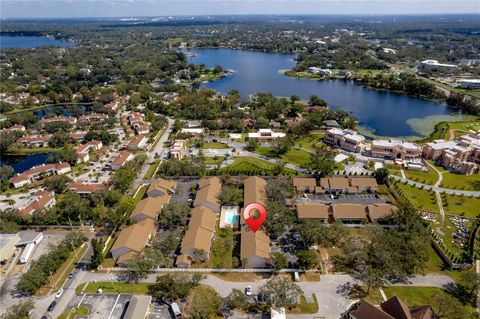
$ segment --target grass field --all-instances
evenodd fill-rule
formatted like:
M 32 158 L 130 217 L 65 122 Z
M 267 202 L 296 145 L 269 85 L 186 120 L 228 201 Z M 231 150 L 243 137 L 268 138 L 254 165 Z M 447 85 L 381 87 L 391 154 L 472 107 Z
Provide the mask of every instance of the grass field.
M 89 282 L 84 291 L 84 293 L 97 293 L 99 288 L 102 288 L 102 293 L 107 294 L 116 294 L 120 293 L 131 294 L 146 294 L 150 285 L 149 283 L 136 283 L 114 282 L 112 285 L 112 282 Z M 86 284 L 82 284 L 76 287 L 76 293 L 80 294 Z
M 250 175 L 270 175 L 275 165 L 264 160 L 259 159 L 251 157 L 236 157 L 231 165 L 224 167 L 217 171 L 217 173 L 226 172 L 233 175 L 243 174 Z M 289 175 L 293 175 L 297 172 L 287 168 L 284 168 L 284 174 Z
M 225 149 L 229 148 L 227 144 L 218 142 L 206 142 L 202 147 L 202 149 Z
M 149 179 L 152 178 L 155 171 L 158 167 L 160 163 L 160 160 L 156 160 L 150 165 L 144 177 L 145 179 Z
M 310 154 L 302 150 L 296 149 L 291 149 L 286 153 L 280 156 L 280 159 L 287 163 L 298 166 L 303 167 L 307 166 L 311 162 L 311 158 Z M 273 158 L 275 158 L 272 152 L 274 148 L 272 147 L 258 147 L 255 152 L 261 155 Z
M 464 175 L 447 172 L 442 174 L 443 179 L 439 187 L 458 189 L 467 190 L 480 190 L 480 178 L 478 174 L 468 175 Z
M 422 183 L 426 184 L 433 185 L 437 182 L 438 178 L 438 175 L 436 171 L 434 171 L 431 167 L 427 172 L 421 171 L 413 171 L 405 170 L 405 175 L 408 179 L 416 181 Z
M 448 214 L 460 215 L 471 218 L 474 218 L 480 214 L 480 198 L 471 197 L 465 196 L 442 195 L 442 201 L 444 208 L 445 212 Z
M 312 302 L 310 304 L 307 300 L 306 297 L 302 295 L 300 298 L 300 303 L 299 303 L 294 306 L 289 306 L 286 311 L 289 314 L 313 314 L 318 312 L 318 302 L 315 294 L 312 294 L 311 298 Z
M 233 231 L 225 229 L 217 229 L 215 239 L 212 243 L 211 252 L 211 257 L 209 261 L 212 267 L 217 268 L 227 268 L 229 269 L 233 267 L 232 261 L 233 257 L 233 249 L 235 245 L 234 239 L 234 235 Z
M 223 156 L 221 157 L 206 157 L 203 159 L 204 163 L 204 164 L 209 165 L 213 165 L 218 164 L 224 161 L 226 159 Z
M 416 209 L 431 211 L 435 212 L 439 212 L 439 210 L 436 199 L 435 195 L 433 192 L 417 188 L 409 185 L 405 185 L 399 182 L 396 184 L 403 194 L 405 198 L 406 198 L 412 203 L 413 207 L 418 208 Z
M 307 136 L 295 141 L 295 146 L 297 147 L 306 149 L 311 151 L 315 151 L 315 146 L 323 144 L 322 138 L 326 135 L 322 134 L 313 134 L 308 136 Z

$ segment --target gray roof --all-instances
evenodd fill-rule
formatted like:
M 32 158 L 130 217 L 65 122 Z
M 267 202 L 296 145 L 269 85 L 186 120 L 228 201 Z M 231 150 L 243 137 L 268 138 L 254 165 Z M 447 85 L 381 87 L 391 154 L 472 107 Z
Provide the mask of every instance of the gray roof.
M 18 240 L 17 234 L 0 234 L 0 249 L 1 249 L 7 245 L 11 240 Z
M 37 240 L 39 238 L 38 237 L 42 236 L 42 233 L 40 232 L 20 231 L 22 232 L 19 232 L 20 241 L 18 242 L 17 242 L 16 246 L 23 246 L 33 242 Z
M 130 300 L 127 310 L 125 314 L 124 319 L 132 319 L 145 318 L 146 315 L 150 305 L 152 297 L 151 296 L 143 295 L 133 295 L 131 299 Z

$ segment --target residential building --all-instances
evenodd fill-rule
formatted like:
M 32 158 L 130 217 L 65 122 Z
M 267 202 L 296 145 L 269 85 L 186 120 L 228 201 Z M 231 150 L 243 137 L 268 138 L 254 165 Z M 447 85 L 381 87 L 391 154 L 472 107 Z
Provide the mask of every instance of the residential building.
M 460 79 L 455 82 L 459 85 L 460 88 L 471 89 L 480 88 L 480 79 Z
M 410 308 L 400 299 L 396 296 L 393 297 L 382 303 L 378 307 L 365 300 L 360 301 L 354 310 L 350 311 L 349 316 L 350 319 L 433 319 L 437 318 L 435 313 L 431 306 L 428 305 Z
M 186 140 L 175 140 L 170 150 L 170 157 L 173 159 L 178 160 L 182 160 L 184 157 L 186 153 L 187 148 L 186 145 Z
M 165 195 L 161 196 L 153 197 L 148 197 L 139 201 L 130 216 L 130 218 L 138 222 L 143 220 L 149 218 L 155 221 L 157 220 L 157 217 L 163 207 L 168 203 L 170 199 L 170 195 Z
M 267 129 L 259 129 L 258 132 L 248 133 L 248 139 L 251 140 L 255 140 L 261 143 L 271 141 L 276 139 L 285 137 L 287 135 L 283 132 L 275 132 L 270 129 L 266 128 Z
M 1 130 L 0 129 L 0 133 L 6 133 L 16 131 L 25 132 L 26 130 L 25 126 L 17 124 L 10 127 L 6 128 L 5 128 Z
M 201 123 L 198 121 L 187 121 L 184 126 L 181 130 L 181 133 L 184 133 L 189 134 L 194 136 L 198 136 L 204 134 L 205 130 L 201 127 Z
M 75 125 L 77 122 L 77 118 L 73 117 L 58 116 L 54 116 L 56 117 L 46 118 L 41 121 L 41 125 L 43 126 L 47 124 L 61 122 L 67 123 L 71 125 Z
M 127 265 L 135 256 L 141 253 L 144 248 L 155 234 L 156 230 L 155 222 L 151 219 L 147 218 L 124 229 L 120 232 L 111 249 L 111 255 L 117 262 L 121 266 Z
M 240 257 L 242 261 L 246 260 L 245 266 L 249 268 L 263 268 L 267 267 L 270 256 L 271 251 L 270 244 L 270 240 L 268 236 L 260 229 L 255 232 L 252 231 L 248 226 L 244 225 L 241 229 L 241 238 Z
M 356 131 L 348 129 L 332 128 L 326 132 L 324 141 L 327 143 L 348 151 L 358 153 L 362 152 L 366 147 L 365 141 L 365 137 L 357 133 Z
M 361 193 L 365 192 L 369 192 L 369 193 L 373 192 L 377 192 L 378 185 L 376 179 L 371 177 L 355 177 L 350 179 L 350 183 L 351 187 L 355 187 L 357 192 Z
M 94 193 L 99 190 L 105 189 L 109 189 L 111 184 L 107 183 L 93 183 L 81 181 L 76 181 L 69 184 L 68 189 L 70 191 L 78 194 L 81 196 L 87 196 Z
M 97 140 L 93 140 L 84 144 L 78 145 L 75 149 L 76 154 L 77 158 L 77 163 L 84 163 L 90 160 L 90 158 L 89 153 L 93 151 L 100 150 L 103 146 L 102 142 Z
M 389 140 L 376 140 L 372 141 L 371 146 L 371 153 L 372 157 L 382 158 L 395 160 L 397 159 L 406 160 L 410 160 L 415 159 L 420 157 L 422 153 L 422 149 L 417 145 L 413 143 L 401 140 L 391 139 Z
M 0 261 L 7 261 L 14 255 L 15 251 L 15 246 L 16 244 L 20 239 L 17 232 L 17 234 L 0 234 Z
M 434 161 L 450 171 L 457 173 L 469 175 L 480 172 L 480 133 L 475 134 L 460 136 L 456 141 L 435 140 L 426 144 L 423 148 L 422 154 L 425 159 Z
M 364 205 L 358 204 L 332 204 L 331 207 L 332 211 L 332 215 L 335 221 L 340 221 L 347 224 L 360 224 L 367 218 L 366 213 L 366 209 Z
M 244 180 L 244 207 L 251 203 L 259 203 L 263 205 L 265 204 L 266 198 L 265 187 L 266 189 L 266 182 L 263 178 L 256 176 L 250 176 Z
M 31 195 L 29 200 L 25 206 L 20 209 L 16 211 L 17 214 L 23 217 L 30 215 L 39 210 L 44 209 L 48 209 L 54 206 L 56 202 L 55 199 L 55 193 L 48 191 L 40 191 Z
M 199 206 L 192 209 L 191 216 L 188 226 L 188 228 L 181 242 L 181 254 L 188 257 L 191 260 L 204 261 L 209 259 L 211 246 L 211 242 L 214 237 L 217 221 L 217 213 L 205 206 Z M 182 261 L 181 259 L 176 262 Z
M 297 193 L 304 193 L 306 192 L 311 193 L 315 192 L 316 184 L 316 179 L 314 178 L 297 177 L 293 177 L 292 181 L 295 189 Z
M 136 135 L 130 142 L 128 145 L 128 149 L 135 150 L 140 149 L 144 149 L 147 145 L 148 140 L 145 136 L 141 135 Z
M 68 134 L 68 137 L 74 140 L 79 142 L 83 142 L 87 133 L 88 132 L 82 131 L 76 131 L 78 132 L 73 132 Z
M 78 119 L 79 122 L 88 123 L 99 123 L 104 121 L 108 119 L 108 114 L 100 113 L 90 113 L 92 114 L 88 114 L 80 116 Z
M 377 223 L 382 224 L 386 222 L 388 217 L 393 213 L 399 209 L 395 206 L 390 204 L 384 203 L 376 203 L 378 204 L 373 204 L 367 205 L 367 212 L 368 216 L 372 222 L 376 222 Z
M 337 194 L 341 193 L 354 192 L 356 191 L 350 186 L 348 178 L 344 177 L 331 177 L 329 178 L 321 178 L 320 181 L 320 187 L 321 188 L 317 187 L 315 192 L 320 193 L 324 192 L 329 193 Z
M 27 170 L 20 174 L 17 174 L 10 178 L 11 182 L 16 189 L 23 186 L 34 182 L 41 179 L 45 176 L 58 175 L 67 173 L 71 171 L 71 166 L 67 163 L 62 162 L 54 164 L 43 164 L 39 166 L 35 166 Z
M 298 219 L 304 219 L 306 218 L 319 220 L 327 224 L 330 213 L 330 206 L 325 204 L 317 203 L 305 203 L 303 204 L 297 204 L 296 206 Z
M 335 120 L 324 120 L 323 122 L 323 126 L 324 126 L 329 129 L 332 128 L 339 128 L 337 129 L 341 128 L 340 124 Z
M 175 193 L 176 182 L 173 180 L 169 180 L 161 178 L 152 181 L 146 193 L 150 197 L 155 197 L 168 195 L 172 193 Z
M 203 206 L 207 207 L 216 212 L 220 212 L 221 203 L 220 202 L 219 196 L 221 188 L 221 180 L 217 177 L 212 177 L 208 178 L 203 178 L 199 180 L 198 187 L 199 187 L 197 191 L 194 203 L 194 207 Z
M 118 156 L 113 160 L 111 165 L 112 169 L 113 170 L 117 170 L 122 167 L 129 161 L 133 160 L 134 159 L 134 155 L 131 153 L 127 151 L 121 151 Z
M 26 146 L 29 147 L 47 147 L 53 135 L 49 134 L 47 135 L 30 135 L 24 136 L 18 139 L 17 142 L 21 143 Z

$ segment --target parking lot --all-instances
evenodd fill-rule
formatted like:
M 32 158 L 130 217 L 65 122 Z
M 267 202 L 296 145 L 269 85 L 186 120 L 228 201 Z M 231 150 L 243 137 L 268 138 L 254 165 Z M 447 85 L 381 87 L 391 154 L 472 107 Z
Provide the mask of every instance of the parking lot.
M 102 319 L 106 318 L 115 319 L 119 319 L 123 318 L 132 295 L 123 294 L 119 295 L 109 294 L 86 294 L 82 301 L 82 295 L 74 299 L 70 305 L 71 307 L 77 306 L 79 301 L 76 299 L 81 298 L 80 306 L 87 307 L 89 310 L 88 319 Z
M 339 204 L 343 203 L 364 204 L 364 205 L 368 204 L 383 203 L 387 202 L 387 199 L 377 195 L 378 194 L 342 194 L 333 196 L 329 194 L 305 194 L 297 196 L 297 203 L 301 203 L 318 202 L 328 204 Z
M 198 180 L 184 179 L 180 179 L 178 180 L 177 181 L 177 185 L 175 191 L 175 195 L 174 193 L 171 197 L 170 202 L 175 203 L 187 203 L 189 198 L 194 199 L 191 195 L 190 197 L 191 190 L 197 186 Z

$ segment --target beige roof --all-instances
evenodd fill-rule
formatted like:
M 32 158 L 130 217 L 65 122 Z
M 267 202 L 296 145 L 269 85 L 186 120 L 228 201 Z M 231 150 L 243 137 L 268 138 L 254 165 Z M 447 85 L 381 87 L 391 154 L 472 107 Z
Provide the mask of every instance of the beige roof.
M 307 178 L 299 177 L 295 177 L 291 180 L 293 181 L 293 186 L 296 187 L 314 187 L 316 186 L 316 182 L 315 178 Z
M 212 232 L 215 232 L 216 226 L 216 220 L 217 214 L 209 208 L 203 206 L 199 206 L 192 209 L 191 213 L 191 217 L 189 223 L 189 228 L 200 227 Z
M 199 183 L 200 187 L 196 194 L 194 205 L 195 206 L 201 205 L 202 202 L 207 201 L 215 204 L 220 205 L 220 201 L 218 197 L 220 193 L 221 188 L 221 184 L 220 179 L 216 177 L 212 177 L 207 180 L 201 179 Z
M 167 180 L 162 178 L 152 181 L 147 191 L 147 193 L 152 192 L 150 191 L 158 190 L 161 192 L 165 193 L 169 193 L 173 192 L 176 186 L 176 182 L 173 180 Z
M 118 258 L 117 263 L 121 264 L 124 263 L 128 262 L 135 258 L 137 255 L 138 257 L 138 253 L 133 251 L 129 251 L 128 253 L 122 255 Z
M 298 218 L 328 218 L 329 214 L 329 208 L 330 206 L 323 204 L 307 203 L 309 204 L 298 204 L 297 207 L 297 214 Z
M 247 206 L 248 204 L 256 202 L 256 203 L 265 204 L 266 194 L 265 195 L 266 182 L 264 179 L 256 176 L 252 176 L 245 179 L 244 184 L 244 206 Z
M 382 203 L 378 204 L 367 205 L 368 212 L 370 217 L 373 221 L 373 219 L 383 218 L 389 215 L 398 209 L 396 206 L 389 204 L 380 204 Z
M 366 214 L 365 207 L 364 205 L 356 204 L 332 204 L 333 217 L 336 219 L 339 218 L 366 218 Z
M 362 187 L 368 186 L 372 187 L 376 187 L 378 186 L 377 182 L 375 178 L 367 177 L 361 177 L 357 178 L 352 178 L 351 181 L 351 186 Z
M 241 246 L 240 255 L 241 259 L 247 258 L 255 256 L 267 259 L 270 257 L 270 240 L 268 236 L 262 231 L 258 229 L 255 233 L 248 227 L 242 227 L 241 234 Z
M 332 189 L 342 189 L 347 188 L 349 187 L 349 183 L 347 178 L 345 177 L 331 177 L 333 178 L 328 178 L 329 187 Z
M 130 217 L 133 218 L 137 216 L 142 214 L 147 216 L 152 219 L 156 219 L 157 215 L 159 214 L 162 207 L 169 201 L 170 197 L 168 194 L 163 196 L 155 197 L 148 197 L 138 202 Z
M 213 232 L 207 230 L 201 227 L 190 227 L 190 225 L 185 234 L 181 244 L 181 253 L 185 253 L 188 250 L 193 248 L 196 249 L 200 249 L 206 252 L 210 252 L 212 236 L 213 236 Z
M 191 261 L 187 254 L 181 254 L 176 258 L 176 262 L 175 263 L 177 266 L 182 263 L 184 263 L 190 266 L 191 265 Z
M 148 241 L 149 237 L 155 232 L 156 228 L 154 221 L 150 219 L 145 219 L 140 222 L 134 224 L 122 230 L 119 234 L 111 250 L 112 251 L 123 247 L 127 247 L 136 252 L 140 252 L 145 246 Z

